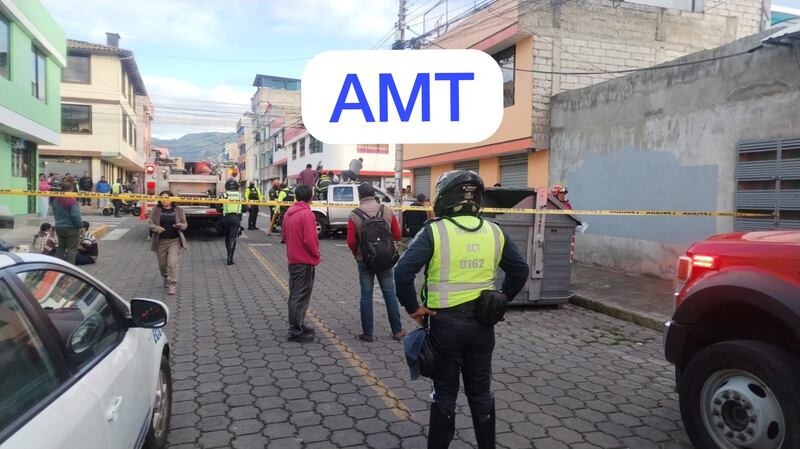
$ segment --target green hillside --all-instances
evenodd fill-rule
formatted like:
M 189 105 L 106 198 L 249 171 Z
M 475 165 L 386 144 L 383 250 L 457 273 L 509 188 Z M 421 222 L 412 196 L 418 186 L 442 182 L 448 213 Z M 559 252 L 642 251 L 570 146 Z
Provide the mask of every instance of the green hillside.
M 182 157 L 184 161 L 217 161 L 219 155 L 223 154 L 224 148 L 224 143 L 236 141 L 237 137 L 237 133 L 207 132 L 205 133 L 197 133 L 187 134 L 177 139 L 170 139 L 164 140 L 153 138 L 151 143 L 155 146 L 160 146 L 169 148 L 170 157 Z

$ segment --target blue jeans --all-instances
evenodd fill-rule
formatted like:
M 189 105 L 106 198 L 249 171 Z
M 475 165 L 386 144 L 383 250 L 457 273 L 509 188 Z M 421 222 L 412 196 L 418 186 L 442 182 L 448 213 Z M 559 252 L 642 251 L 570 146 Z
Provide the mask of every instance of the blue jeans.
M 361 294 L 360 307 L 362 330 L 365 335 L 373 336 L 373 312 L 372 308 L 373 302 L 374 278 L 377 276 L 383 294 L 391 329 L 393 334 L 401 331 L 402 327 L 400 317 L 398 300 L 395 291 L 393 269 L 374 274 L 367 269 L 362 261 L 358 261 L 359 279 Z

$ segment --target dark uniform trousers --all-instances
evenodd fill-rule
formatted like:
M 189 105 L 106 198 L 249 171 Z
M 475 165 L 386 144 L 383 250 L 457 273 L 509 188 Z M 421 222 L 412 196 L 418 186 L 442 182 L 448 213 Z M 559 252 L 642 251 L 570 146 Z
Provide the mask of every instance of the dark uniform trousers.
M 248 222 L 248 230 L 256 229 L 256 225 L 258 217 L 259 211 L 259 206 L 249 205 Z
M 236 243 L 241 223 L 241 214 L 237 214 L 231 213 L 232 214 L 227 214 L 222 218 L 222 222 L 225 232 L 225 241 L 228 259 L 229 263 L 232 261 L 236 246 Z
M 491 392 L 492 356 L 495 343 L 494 327 L 480 324 L 475 320 L 473 312 L 474 301 L 450 308 L 436 310 L 437 314 L 431 317 L 429 338 L 437 354 L 437 365 L 433 381 L 433 404 L 431 412 L 431 426 L 428 449 L 447 448 L 454 434 L 454 420 L 456 401 L 459 390 L 459 377 L 463 378 L 465 392 L 470 407 L 479 448 L 494 448 L 494 400 Z

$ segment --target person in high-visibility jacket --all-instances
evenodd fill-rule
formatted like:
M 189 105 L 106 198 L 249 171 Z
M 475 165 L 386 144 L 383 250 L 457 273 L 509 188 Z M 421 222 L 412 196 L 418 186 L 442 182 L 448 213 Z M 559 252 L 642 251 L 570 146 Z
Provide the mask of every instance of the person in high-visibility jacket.
M 240 231 L 242 204 L 225 203 L 222 206 L 223 211 L 222 224 L 224 230 L 227 255 L 227 265 L 234 265 L 233 259 L 236 246 L 236 242 Z M 241 200 L 242 197 L 239 191 L 239 183 L 233 179 L 229 179 L 225 184 L 225 192 L 222 198 L 233 200 Z
M 111 189 L 111 194 L 116 195 L 123 193 L 122 180 L 118 178 L 115 183 L 112 184 Z M 120 217 L 119 212 L 121 204 L 121 200 L 117 199 L 113 199 L 112 202 L 115 217 Z
M 277 194 L 276 201 L 281 202 L 294 202 L 295 198 L 294 191 L 284 182 Z M 279 225 L 281 221 L 282 215 L 284 213 L 288 210 L 289 206 L 275 206 L 273 212 L 279 214 L 276 223 Z
M 455 431 L 455 408 L 459 387 L 459 376 L 463 377 L 465 391 L 471 411 L 478 448 L 483 449 L 495 448 L 495 415 L 494 400 L 491 390 L 491 361 L 495 342 L 493 324 L 483 324 L 476 319 L 475 306 L 483 291 L 494 290 L 495 273 L 498 266 L 506 273 L 500 291 L 510 302 L 524 286 L 530 270 L 525 259 L 509 236 L 496 224 L 479 217 L 485 185 L 476 173 L 464 170 L 446 172 L 437 180 L 434 206 L 435 218 L 419 232 L 395 267 L 395 283 L 399 301 L 410 315 L 421 325 L 429 321 L 430 330 L 428 335 L 437 360 L 432 374 L 433 388 L 428 445 L 428 449 L 444 449 L 448 447 Z M 414 282 L 415 274 L 427 266 L 425 284 L 422 290 L 423 305 L 418 304 Z
M 251 181 L 249 185 L 245 191 L 245 199 L 249 200 L 258 201 L 262 201 L 262 195 L 255 183 Z M 259 211 L 259 207 L 254 205 L 250 205 L 248 209 L 248 230 L 257 230 L 256 225 Z

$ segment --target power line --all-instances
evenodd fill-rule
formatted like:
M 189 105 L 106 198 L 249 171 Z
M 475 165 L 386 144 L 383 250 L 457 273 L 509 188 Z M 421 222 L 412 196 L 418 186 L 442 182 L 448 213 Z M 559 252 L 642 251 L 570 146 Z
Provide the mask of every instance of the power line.
M 555 75 L 569 76 L 592 75 L 624 74 L 629 73 L 644 72 L 656 70 L 680 67 L 693 65 L 723 60 L 748 54 L 751 52 L 746 50 L 737 53 L 690 61 L 686 61 L 670 64 L 665 64 L 648 67 L 613 70 L 605 70 L 578 72 L 550 71 L 544 70 L 513 68 L 515 72 L 533 73 Z M 429 43 L 442 49 L 448 49 L 433 40 Z M 553 7 L 565 3 L 572 0 L 563 0 L 556 5 L 548 6 Z M 412 30 L 408 30 L 421 37 L 425 37 Z M 457 30 L 462 33 L 465 30 Z M 533 9 L 528 12 L 536 11 Z

